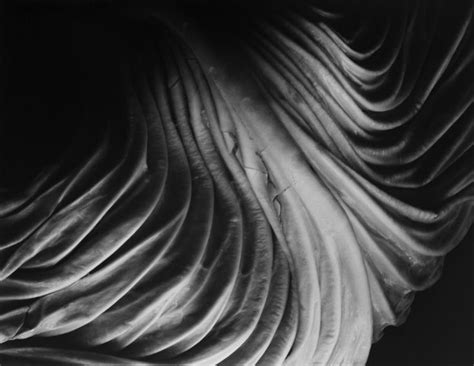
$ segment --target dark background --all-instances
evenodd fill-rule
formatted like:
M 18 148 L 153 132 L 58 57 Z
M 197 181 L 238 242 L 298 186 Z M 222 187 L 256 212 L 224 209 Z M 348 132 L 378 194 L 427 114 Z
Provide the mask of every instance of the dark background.
M 378 342 L 374 344 L 367 365 L 473 365 L 474 326 L 473 281 L 474 274 L 472 266 L 473 258 L 474 230 L 472 226 L 470 231 L 461 244 L 446 256 L 443 274 L 438 282 L 431 288 L 416 295 L 410 314 L 405 324 L 397 328 L 393 327 L 386 328 L 384 337 Z

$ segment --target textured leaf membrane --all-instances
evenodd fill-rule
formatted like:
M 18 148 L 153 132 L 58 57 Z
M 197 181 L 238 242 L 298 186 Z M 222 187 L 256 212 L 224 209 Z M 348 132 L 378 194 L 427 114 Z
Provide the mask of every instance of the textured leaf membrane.
M 221 4 L 218 18 L 202 3 L 184 6 L 114 3 L 100 7 L 62 7 L 25 4 L 11 11 L 38 26 L 34 33 L 16 25 L 21 41 L 5 45 L 8 77 L 4 92 L 7 112 L 3 130 L 0 208 L 0 358 L 6 362 L 60 364 L 320 364 L 365 363 L 372 343 L 381 337 L 384 327 L 404 322 L 416 291 L 426 289 L 439 278 L 444 256 L 458 244 L 472 225 L 473 197 L 473 101 L 472 2 L 402 2 L 396 5 L 312 2 L 308 1 L 291 6 L 283 2 L 275 7 L 240 5 L 233 14 Z M 40 28 L 47 21 L 57 26 Z

